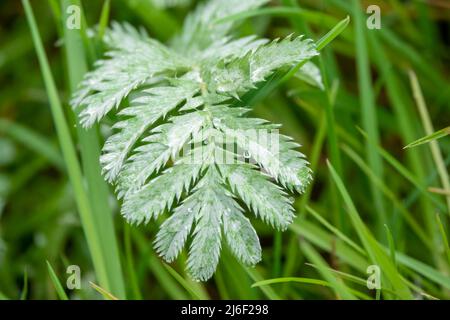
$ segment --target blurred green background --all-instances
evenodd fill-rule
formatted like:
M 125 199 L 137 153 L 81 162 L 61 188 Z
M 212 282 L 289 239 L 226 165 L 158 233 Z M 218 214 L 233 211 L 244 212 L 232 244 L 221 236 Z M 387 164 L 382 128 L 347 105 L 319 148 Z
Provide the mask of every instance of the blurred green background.
M 411 142 L 450 125 L 449 47 L 450 41 L 450 2 L 443 0 L 413 1 L 277 0 L 265 6 L 274 10 L 263 11 L 246 20 L 236 33 L 276 38 L 292 33 L 303 34 L 317 40 L 348 15 L 351 20 L 345 31 L 321 52 L 321 56 L 313 61 L 322 68 L 325 90 L 318 89 L 293 78 L 253 107 L 258 116 L 283 125 L 282 131 L 301 143 L 314 171 L 314 181 L 306 193 L 297 198 L 295 204 L 298 217 L 287 232 L 280 233 L 252 218 L 260 237 L 263 250 L 263 261 L 254 269 L 245 269 L 224 249 L 216 276 L 206 283 L 193 283 L 184 272 L 185 254 L 169 267 L 153 252 L 152 243 L 158 227 L 155 222 L 145 226 L 128 226 L 118 213 L 119 205 L 110 191 L 109 203 L 114 214 L 115 230 L 127 299 L 185 299 L 189 298 L 238 299 L 276 299 L 407 298 L 393 283 L 397 275 L 410 291 L 412 299 L 450 298 L 450 250 L 448 244 L 450 209 L 449 181 L 450 141 L 448 137 L 412 148 L 402 149 Z M 75 299 L 98 299 L 102 297 L 89 282 L 98 284 L 56 134 L 42 76 L 21 1 L 0 2 L 0 299 L 60 299 L 48 261 L 69 297 Z M 143 26 L 153 38 L 166 42 L 181 28 L 185 17 L 197 1 L 112 0 L 108 14 L 103 0 L 82 1 L 87 27 L 99 23 L 102 10 L 110 21 L 127 21 L 135 26 Z M 31 0 L 33 9 L 74 142 L 78 146 L 74 116 L 67 103 L 70 96 L 67 64 L 61 30 L 62 13 L 60 1 Z M 382 291 L 368 290 L 365 284 L 372 244 L 381 250 L 394 270 L 382 270 Z M 366 8 L 373 3 L 381 8 L 382 25 L 380 30 L 366 29 Z M 79 291 L 65 288 L 68 265 L 79 265 L 83 285 Z M 86 58 L 91 67 L 95 56 L 101 55 L 103 48 L 95 42 L 94 53 Z M 254 282 L 274 278 L 281 283 L 251 287 Z M 103 140 L 108 128 L 100 126 L 100 135 Z M 335 170 L 336 176 L 331 174 L 327 158 Z M 109 287 L 112 295 L 123 296 Z M 377 243 L 365 243 L 373 236 Z M 356 210 L 361 220 L 355 219 Z

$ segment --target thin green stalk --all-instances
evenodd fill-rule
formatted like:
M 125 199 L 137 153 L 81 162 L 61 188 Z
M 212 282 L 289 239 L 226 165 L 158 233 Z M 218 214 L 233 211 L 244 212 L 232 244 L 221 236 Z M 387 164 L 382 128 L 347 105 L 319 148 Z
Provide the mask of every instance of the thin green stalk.
M 409 76 L 414 97 L 419 111 L 423 126 L 427 135 L 433 134 L 434 130 L 426 104 L 420 86 L 419 82 L 416 75 L 411 69 L 409 72 Z M 433 159 L 436 165 L 442 185 L 444 189 L 450 190 L 450 179 L 437 141 L 433 140 L 429 144 Z M 448 213 L 450 216 L 450 196 L 446 197 L 448 209 Z
M 380 245 L 375 239 L 361 219 L 357 210 L 343 182 L 335 170 L 329 162 L 328 164 L 332 177 L 336 184 L 347 207 L 347 212 L 352 224 L 360 239 L 372 263 L 376 264 L 383 270 L 383 274 L 390 283 L 397 294 L 404 299 L 411 299 L 412 297 L 411 292 L 394 265 Z
M 337 295 L 338 299 L 351 300 L 356 300 L 355 295 L 351 293 L 349 289 L 341 279 L 334 274 L 327 270 L 328 265 L 324 259 L 320 255 L 313 247 L 312 245 L 304 241 L 303 240 L 300 244 L 301 249 L 310 261 L 314 264 L 318 266 L 318 271 L 323 277 L 331 286 Z
M 449 267 L 450 265 L 450 248 L 447 236 L 445 230 L 444 226 L 439 216 L 439 214 L 436 214 L 436 219 L 438 224 L 442 239 L 445 253 L 446 253 Z
M 273 277 L 278 277 L 281 273 L 281 268 L 282 248 L 282 235 L 281 231 L 275 231 L 274 234 L 274 243 L 273 248 L 274 252 L 273 257 Z
M 406 221 L 410 226 L 412 230 L 416 233 L 417 237 L 431 250 L 433 249 L 433 244 L 427 236 L 421 225 L 417 223 L 415 219 L 398 198 L 382 181 L 371 169 L 359 155 L 348 146 L 344 145 L 343 148 L 344 151 L 367 176 L 386 197 L 391 200 L 394 206 L 403 216 Z
M 85 129 L 77 122 L 77 132 L 80 143 L 80 150 L 84 173 L 92 210 L 96 224 L 97 231 L 100 235 L 100 244 L 106 265 L 108 281 L 108 285 L 101 284 L 104 288 L 121 299 L 125 297 L 125 289 L 119 255 L 117 241 L 114 230 L 113 215 L 108 199 L 109 195 L 108 187 L 101 174 L 101 170 L 99 161 L 100 155 L 100 149 L 98 131 L 96 126 L 90 129 Z M 83 46 L 81 31 L 76 29 L 63 28 L 64 32 L 66 60 L 68 72 L 69 87 L 71 92 L 75 91 L 79 83 L 83 78 L 84 74 L 88 71 L 86 56 Z M 68 18 L 65 8 L 71 5 L 82 6 L 79 0 L 61 0 L 64 22 Z
M 32 9 L 28 0 L 22 0 L 26 16 L 30 29 L 44 80 L 52 114 L 63 156 L 67 168 L 69 179 L 71 183 L 89 249 L 96 273 L 100 283 L 108 284 L 108 278 L 106 262 L 103 258 L 102 249 L 100 243 L 100 235 L 97 230 L 95 220 L 90 203 L 89 198 L 84 187 L 84 183 L 82 173 L 75 149 L 63 111 L 56 87 L 40 36 Z
M 125 258 L 126 262 L 127 272 L 129 279 L 131 290 L 133 295 L 133 299 L 142 300 L 142 296 L 139 289 L 139 285 L 138 280 L 136 276 L 135 267 L 133 256 L 133 251 L 131 239 L 131 229 L 130 225 L 126 224 L 124 228 L 124 238 Z
M 412 106 L 406 95 L 404 88 L 401 84 L 399 79 L 395 73 L 383 48 L 374 33 L 368 33 L 374 59 L 382 76 L 386 79 L 386 87 L 388 96 L 398 120 L 399 131 L 405 144 L 414 139 L 414 127 L 415 119 L 411 118 L 411 112 L 408 107 Z M 426 225 L 429 238 L 433 240 L 436 246 L 439 240 L 437 236 L 437 226 L 434 217 L 434 213 L 429 201 L 423 197 L 420 202 L 422 210 L 424 213 L 424 221 Z M 419 181 L 426 182 L 426 172 L 430 169 L 423 165 L 423 160 L 414 149 L 407 153 L 408 160 L 411 166 L 412 170 L 416 175 Z M 441 261 L 441 257 L 433 252 L 433 257 L 439 265 Z
M 379 136 L 377 114 L 375 107 L 375 100 L 371 78 L 370 66 L 369 62 L 368 49 L 365 32 L 366 28 L 361 6 L 358 0 L 353 0 L 353 12 L 355 39 L 358 82 L 363 127 L 367 134 L 369 140 L 378 145 L 380 140 Z M 383 225 L 386 224 L 386 218 L 384 201 L 381 193 L 374 183 L 370 183 L 371 191 L 377 214 L 377 234 L 380 239 L 382 234 L 384 234 Z M 366 157 L 369 165 L 377 176 L 383 181 L 383 164 L 381 158 L 374 148 L 370 144 L 366 144 Z
M 47 265 L 48 272 L 50 276 L 52 282 L 55 288 L 57 294 L 60 300 L 69 300 L 69 299 L 61 283 L 56 274 L 49 261 L 46 261 Z
M 263 280 L 255 283 L 251 286 L 254 287 L 266 286 L 268 285 L 280 283 L 288 283 L 292 282 L 304 284 L 308 284 L 321 286 L 333 288 L 333 284 L 323 280 L 310 278 L 294 277 L 282 277 L 284 278 L 279 278 Z M 358 296 L 361 298 L 369 300 L 371 298 L 366 295 L 362 293 L 352 289 L 349 289 L 349 292 L 356 296 Z

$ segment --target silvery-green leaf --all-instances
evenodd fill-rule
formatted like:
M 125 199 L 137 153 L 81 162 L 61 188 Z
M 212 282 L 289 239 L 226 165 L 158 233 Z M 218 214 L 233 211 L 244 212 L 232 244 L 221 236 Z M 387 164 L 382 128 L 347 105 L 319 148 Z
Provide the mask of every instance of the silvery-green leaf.
M 261 260 L 261 248 L 258 237 L 248 218 L 244 216 L 241 210 L 229 210 L 224 213 L 223 218 L 223 227 L 226 240 L 229 247 L 233 253 L 243 264 L 253 266 Z
M 296 72 L 295 76 L 305 82 L 322 90 L 324 90 L 324 87 L 321 73 L 319 68 L 312 62 L 308 61 Z

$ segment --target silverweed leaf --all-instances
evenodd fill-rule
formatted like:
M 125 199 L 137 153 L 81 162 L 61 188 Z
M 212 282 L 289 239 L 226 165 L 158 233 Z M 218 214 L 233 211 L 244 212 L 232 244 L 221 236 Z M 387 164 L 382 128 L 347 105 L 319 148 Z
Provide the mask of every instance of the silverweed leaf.
M 115 186 L 118 198 L 123 200 L 121 213 L 129 223 L 137 224 L 156 219 L 166 212 L 171 215 L 162 224 L 154 243 L 156 251 L 169 263 L 177 258 L 191 235 L 187 270 L 195 280 L 206 281 L 214 274 L 219 260 L 223 237 L 238 260 L 247 265 L 255 265 L 261 258 L 261 249 L 257 235 L 245 213 L 251 212 L 275 228 L 285 230 L 295 217 L 289 192 L 303 192 L 312 176 L 304 155 L 297 150 L 300 146 L 287 136 L 277 135 L 277 143 L 260 140 L 253 132 L 278 130 L 279 126 L 261 119 L 245 117 L 250 108 L 236 107 L 236 102 L 275 72 L 308 61 L 318 53 L 312 40 L 291 36 L 271 41 L 253 36 L 237 39 L 230 36 L 235 23 L 213 23 L 218 19 L 264 5 L 266 0 L 212 0 L 200 6 L 186 19 L 183 30 L 172 42 L 172 46 L 166 46 L 148 37 L 146 33 L 126 24 L 113 23 L 103 39 L 109 49 L 103 59 L 97 62 L 94 69 L 85 76 L 72 100 L 72 105 L 78 112 L 81 124 L 85 127 L 90 127 L 117 109 L 112 134 L 105 143 L 100 160 L 105 178 Z M 305 69 L 305 78 L 320 84 L 320 72 L 309 63 Z M 276 153 L 272 147 L 276 144 Z

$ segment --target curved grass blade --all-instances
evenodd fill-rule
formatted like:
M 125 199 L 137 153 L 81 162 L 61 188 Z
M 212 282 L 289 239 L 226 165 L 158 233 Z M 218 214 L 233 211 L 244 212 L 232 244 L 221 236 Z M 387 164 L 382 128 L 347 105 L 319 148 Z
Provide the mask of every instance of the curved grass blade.
M 59 299 L 64 300 L 69 300 L 69 299 L 65 291 L 49 261 L 46 261 L 48 272 L 50 276 L 50 278 L 54 286 Z

